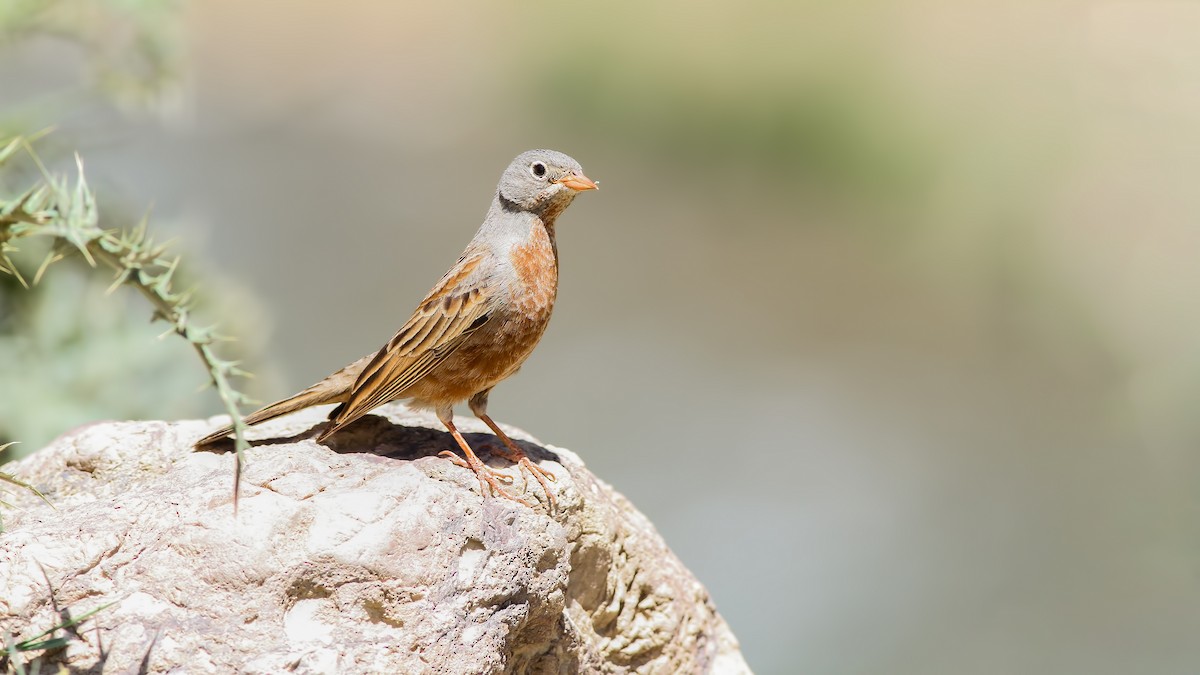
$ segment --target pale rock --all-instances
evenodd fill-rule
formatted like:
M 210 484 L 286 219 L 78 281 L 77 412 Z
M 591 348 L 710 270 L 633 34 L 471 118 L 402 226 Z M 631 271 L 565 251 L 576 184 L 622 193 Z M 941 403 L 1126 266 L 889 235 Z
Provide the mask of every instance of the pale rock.
M 557 508 L 550 511 L 539 485 L 503 459 L 490 462 L 514 479 L 513 491 L 539 503 L 533 508 L 482 493 L 476 477 L 436 454 L 454 445 L 433 416 L 390 404 L 336 435 L 328 448 L 309 439 L 325 410 L 302 412 L 252 430 L 238 513 L 232 507 L 233 453 L 193 452 L 191 443 L 215 426 L 215 421 L 100 423 L 77 429 L 6 470 L 43 489 L 53 508 L 22 490 L 5 489 L 4 531 L 0 536 L 0 631 L 25 639 L 59 622 L 50 598 L 74 615 L 115 602 L 84 623 L 69 647 L 46 657 L 81 672 L 281 673 L 748 673 L 737 643 L 702 586 L 670 551 L 646 518 L 586 468 L 570 450 L 539 446 L 518 430 L 510 430 L 540 465 L 553 471 Z M 476 449 L 495 441 L 482 424 L 462 419 L 462 429 Z

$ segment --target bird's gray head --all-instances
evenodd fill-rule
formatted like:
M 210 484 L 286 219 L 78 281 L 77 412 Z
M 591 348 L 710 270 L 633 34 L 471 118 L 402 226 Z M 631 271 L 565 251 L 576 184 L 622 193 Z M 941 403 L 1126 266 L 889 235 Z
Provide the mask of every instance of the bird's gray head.
M 504 172 L 498 185 L 498 195 L 504 207 L 553 216 L 566 207 L 578 192 L 597 189 L 597 184 L 585 176 L 579 163 L 565 154 L 551 150 L 540 149 L 527 151 L 517 156 Z

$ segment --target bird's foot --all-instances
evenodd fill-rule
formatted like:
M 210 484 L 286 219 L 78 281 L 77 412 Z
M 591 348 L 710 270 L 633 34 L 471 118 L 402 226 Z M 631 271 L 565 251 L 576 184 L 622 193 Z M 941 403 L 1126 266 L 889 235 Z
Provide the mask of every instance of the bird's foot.
M 523 470 L 527 471 L 542 487 L 549 501 L 550 509 L 556 508 L 556 501 L 548 482 L 556 482 L 557 478 L 549 471 L 536 464 L 514 443 L 510 444 L 505 443 L 502 447 L 492 444 L 488 446 L 491 452 L 516 464 Z M 508 439 L 502 437 L 502 441 Z
M 494 470 L 482 463 L 473 453 L 467 454 L 466 459 L 447 449 L 438 454 L 446 457 L 459 466 L 472 471 L 480 482 L 481 493 L 486 495 L 489 486 L 494 495 L 510 499 L 533 509 L 533 504 L 509 492 L 502 484 L 510 486 L 513 482 L 513 478 L 503 473 Z

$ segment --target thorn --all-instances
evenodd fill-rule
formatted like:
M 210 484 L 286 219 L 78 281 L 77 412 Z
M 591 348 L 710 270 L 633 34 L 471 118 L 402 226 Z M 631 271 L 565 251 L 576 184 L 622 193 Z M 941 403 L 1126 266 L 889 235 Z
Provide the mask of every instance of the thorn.
M 112 284 L 106 289 L 105 294 L 110 295 L 118 288 L 128 280 L 129 270 L 118 271 Z

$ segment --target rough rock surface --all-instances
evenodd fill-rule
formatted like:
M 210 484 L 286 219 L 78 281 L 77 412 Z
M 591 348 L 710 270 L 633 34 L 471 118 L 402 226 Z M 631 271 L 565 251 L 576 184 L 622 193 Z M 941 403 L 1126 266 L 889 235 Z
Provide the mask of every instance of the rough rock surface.
M 549 513 L 539 486 L 501 458 L 490 463 L 514 477 L 516 492 L 542 501 L 534 508 L 482 494 L 474 476 L 436 454 L 454 444 L 433 417 L 392 404 L 345 430 L 324 447 L 308 439 L 325 410 L 303 412 L 251 431 L 258 441 L 249 452 L 237 517 L 231 506 L 232 453 L 193 452 L 189 444 L 215 425 L 203 421 L 103 423 L 77 429 L 7 470 L 43 489 L 54 508 L 23 492 L 5 491 L 4 531 L 0 536 L 0 630 L 25 639 L 59 622 L 50 598 L 75 615 L 116 600 L 81 626 L 77 640 L 47 658 L 79 672 L 295 673 L 749 673 L 733 636 L 699 582 L 680 564 L 644 516 L 566 450 L 523 442 L 530 456 L 554 472 L 557 508 Z M 467 434 L 474 448 L 486 448 L 490 434 Z M 487 430 L 462 418 L 465 432 Z

